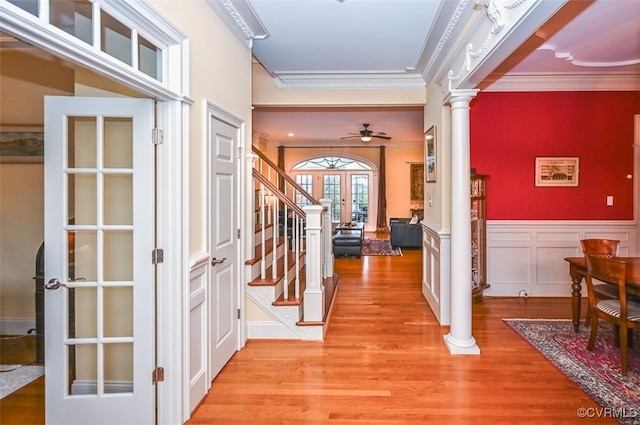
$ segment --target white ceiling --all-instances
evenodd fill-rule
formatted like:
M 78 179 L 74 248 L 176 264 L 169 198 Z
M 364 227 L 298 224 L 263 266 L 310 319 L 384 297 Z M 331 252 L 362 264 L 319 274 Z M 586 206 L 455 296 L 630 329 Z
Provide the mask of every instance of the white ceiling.
M 253 39 L 253 50 L 256 58 L 283 87 L 288 81 L 327 82 L 327 77 L 350 75 L 380 81 L 388 77 L 422 76 L 434 37 L 441 36 L 432 26 L 443 9 L 452 5 L 453 0 L 246 0 L 257 16 L 265 31 L 265 39 Z M 571 0 L 494 72 L 491 82 L 511 76 L 525 76 L 532 80 L 540 76 L 564 77 L 568 83 L 587 76 L 592 82 L 605 75 L 640 81 L 640 0 Z M 258 108 L 254 112 L 253 129 L 279 144 L 324 145 L 342 145 L 359 143 L 340 141 L 340 137 L 361 130 L 363 123 L 369 123 L 372 131 L 383 131 L 392 136 L 392 141 L 382 143 L 421 143 L 424 130 L 422 113 L 420 108 L 343 108 Z M 489 81 L 482 89 L 492 89 Z

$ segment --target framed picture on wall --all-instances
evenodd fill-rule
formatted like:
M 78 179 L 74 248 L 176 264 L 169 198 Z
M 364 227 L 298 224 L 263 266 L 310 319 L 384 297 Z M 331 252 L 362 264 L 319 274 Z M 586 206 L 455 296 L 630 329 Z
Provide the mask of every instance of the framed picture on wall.
M 425 177 L 426 175 L 426 182 L 436 182 L 437 163 L 436 148 L 436 129 L 433 125 L 425 134 L 425 163 L 427 167 Z
M 420 163 L 411 163 L 410 166 L 410 183 L 411 201 L 424 201 L 424 164 Z
M 2 126 L 0 129 L 0 163 L 40 163 L 44 162 L 44 131 L 42 126 Z
M 542 187 L 577 187 L 579 183 L 579 157 L 535 157 L 535 186 Z

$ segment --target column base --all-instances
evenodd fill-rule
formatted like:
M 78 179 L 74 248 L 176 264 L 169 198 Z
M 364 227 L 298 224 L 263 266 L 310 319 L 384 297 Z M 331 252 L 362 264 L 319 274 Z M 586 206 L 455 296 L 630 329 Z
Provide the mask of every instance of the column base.
M 455 338 L 450 335 L 452 334 L 447 334 L 443 336 L 445 344 L 449 350 L 450 354 L 479 355 L 480 354 L 480 350 L 476 343 L 475 339 L 471 337 L 467 340 L 460 340 Z

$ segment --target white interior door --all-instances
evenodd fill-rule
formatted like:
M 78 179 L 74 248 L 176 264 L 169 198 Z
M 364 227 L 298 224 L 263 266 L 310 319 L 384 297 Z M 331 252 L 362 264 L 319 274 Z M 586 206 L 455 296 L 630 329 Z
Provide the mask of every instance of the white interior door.
M 154 267 L 150 259 L 154 244 L 154 183 L 152 131 L 153 121 L 153 101 L 146 99 L 45 97 L 45 286 L 45 325 L 46 424 L 109 424 L 124 423 L 149 424 L 155 422 L 155 388 L 152 382 L 154 364 Z
M 213 114 L 209 114 L 209 122 L 210 182 L 209 209 L 210 213 L 209 222 L 210 231 L 209 244 L 212 258 L 211 262 L 209 291 L 210 307 L 210 375 L 211 381 L 215 377 L 238 349 L 239 316 L 238 318 L 239 298 L 238 266 L 237 261 L 239 239 L 237 209 L 238 201 L 237 156 L 240 131 L 238 123 L 230 123 Z

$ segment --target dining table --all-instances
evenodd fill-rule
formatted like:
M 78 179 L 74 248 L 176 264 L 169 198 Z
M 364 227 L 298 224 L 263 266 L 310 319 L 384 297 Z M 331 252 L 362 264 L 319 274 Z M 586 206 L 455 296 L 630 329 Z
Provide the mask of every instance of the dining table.
M 578 333 L 580 322 L 581 296 L 582 280 L 586 278 L 587 272 L 586 258 L 584 257 L 566 257 L 565 260 L 569 263 L 570 267 L 569 271 L 572 282 L 572 321 L 574 326 L 574 330 Z M 627 293 L 640 296 L 640 257 L 615 257 L 615 259 L 625 261 L 625 285 Z

